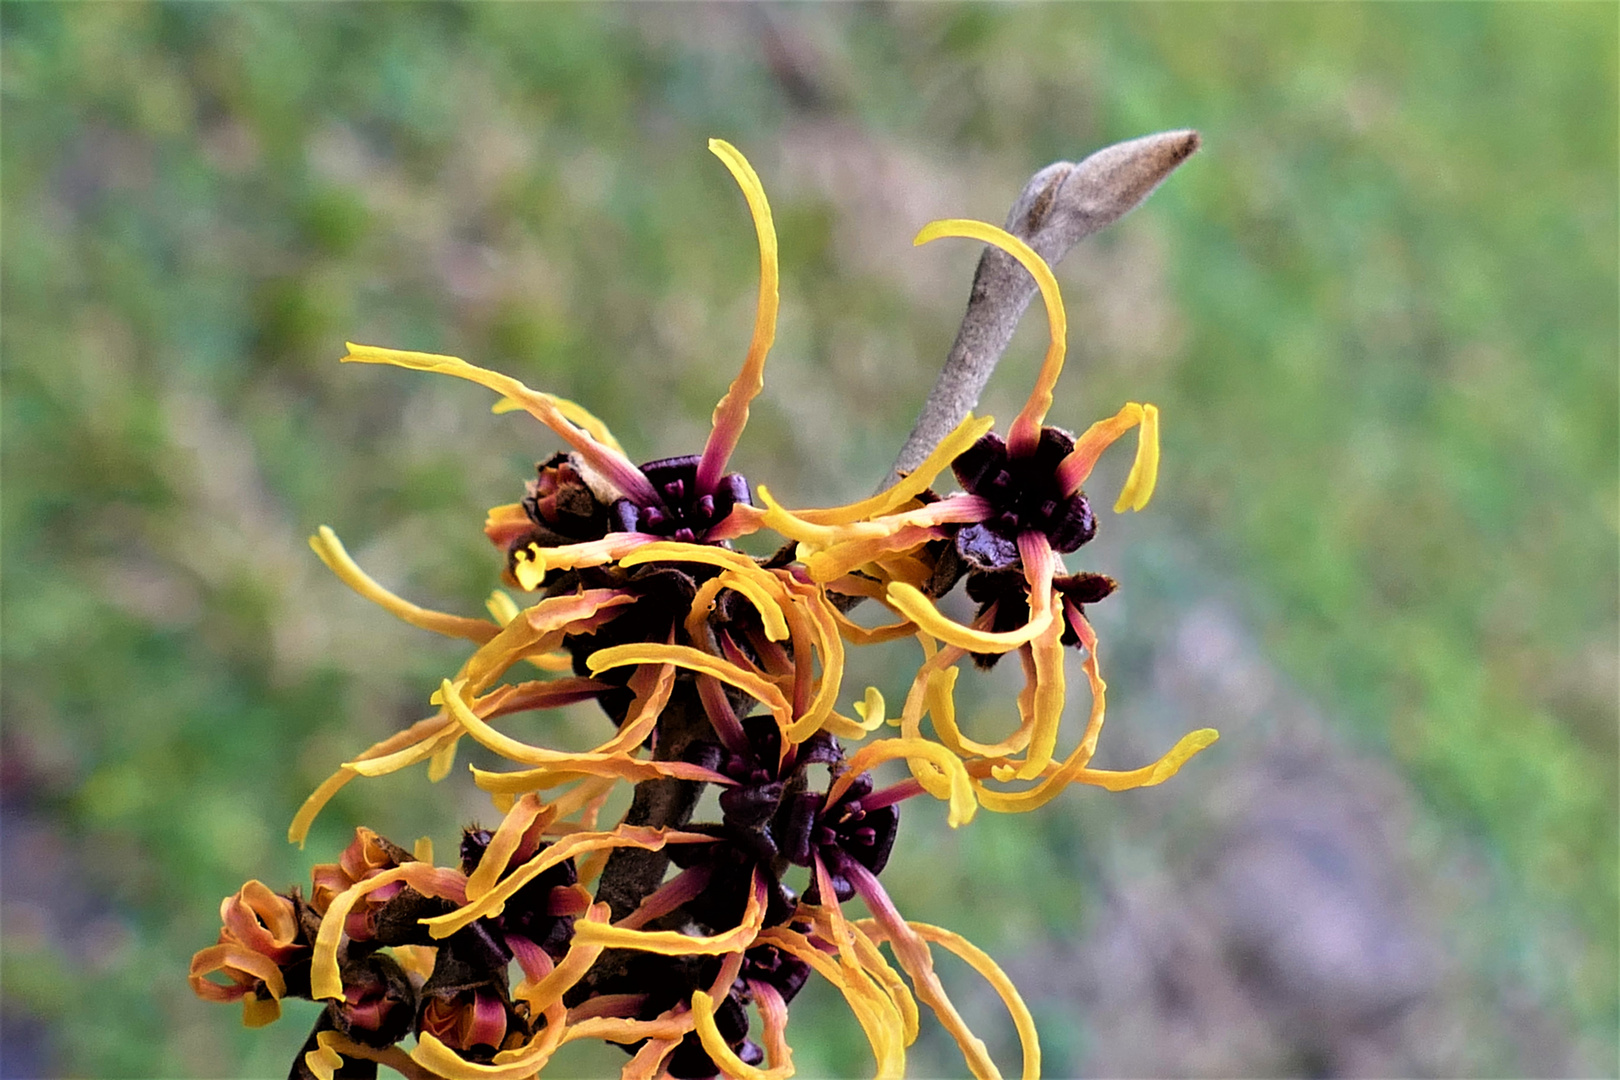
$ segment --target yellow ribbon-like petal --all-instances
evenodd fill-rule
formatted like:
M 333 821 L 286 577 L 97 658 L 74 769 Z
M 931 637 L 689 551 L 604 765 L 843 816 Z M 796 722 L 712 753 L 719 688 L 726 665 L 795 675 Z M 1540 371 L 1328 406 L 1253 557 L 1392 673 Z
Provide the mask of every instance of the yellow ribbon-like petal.
M 957 623 L 942 614 L 921 591 L 907 584 L 896 582 L 888 586 L 887 601 L 917 626 L 924 633 L 974 653 L 1005 653 L 1028 643 L 1047 629 L 1053 618 L 1049 604 L 1038 614 L 1033 611 L 1030 622 L 1012 631 L 996 632 L 980 630 Z
M 804 935 L 783 926 L 762 931 L 757 943 L 772 945 L 809 965 L 841 993 L 861 1026 L 877 1060 L 876 1080 L 900 1080 L 905 1070 L 905 1021 L 899 1010 L 877 982 L 862 969 L 857 968 L 853 978 L 833 959 L 810 943 Z
M 583 944 L 626 949 L 672 956 L 717 955 L 742 951 L 752 945 L 763 924 L 766 896 L 765 886 L 757 875 L 739 925 L 731 930 L 711 936 L 688 935 L 677 931 L 644 931 L 603 924 L 576 924 L 574 940 Z
M 511 872 L 481 897 L 447 914 L 421 920 L 433 938 L 445 938 L 480 918 L 498 916 L 504 909 L 505 903 L 519 890 L 551 867 L 588 852 L 605 848 L 631 847 L 658 851 L 667 843 L 712 842 L 714 838 L 699 834 L 622 825 L 607 832 L 575 833 L 560 839 Z
M 390 365 L 409 369 L 450 375 L 480 384 L 514 401 L 569 443 L 584 462 L 603 476 L 625 495 L 647 505 L 657 504 L 659 499 L 650 482 L 622 452 L 595 439 L 590 432 L 572 422 L 559 405 L 560 398 L 533 390 L 514 378 L 470 364 L 458 357 L 347 343 L 348 353 L 341 361 Z
M 976 417 L 970 412 L 951 432 L 944 437 L 918 467 L 881 493 L 864 500 L 842 507 L 793 511 L 796 520 L 812 525 L 833 526 L 868 520 L 893 513 L 913 500 L 931 485 L 935 478 L 949 467 L 952 461 L 994 427 L 994 417 Z
M 500 627 L 486 620 L 469 618 L 430 610 L 407 601 L 383 587 L 368 575 L 354 562 L 333 530 L 323 525 L 309 540 L 310 547 L 333 572 L 336 576 L 357 593 L 384 608 L 407 623 L 430 631 L 483 643 L 493 639 Z
M 1032 1015 L 1012 982 L 990 956 L 956 933 L 930 924 L 907 920 L 909 928 L 925 941 L 942 945 L 965 961 L 990 983 L 1010 1010 L 1023 1050 L 1022 1080 L 1035 1080 L 1040 1076 L 1041 1056 L 1037 1030 Z M 859 929 L 880 938 L 887 939 L 876 920 L 868 919 L 855 924 Z
M 1033 453 L 1039 442 L 1041 425 L 1053 401 L 1053 389 L 1062 369 L 1066 347 L 1066 315 L 1058 285 L 1046 261 L 1023 241 L 1002 229 L 984 222 L 958 219 L 931 222 L 919 232 L 913 244 L 920 245 L 942 237 L 960 237 L 974 239 L 999 247 L 1015 258 L 1035 279 L 1046 307 L 1049 323 L 1049 346 L 1030 398 L 1010 427 L 1007 442 L 1009 454 L 1017 459 Z
M 1157 785 L 1174 776 L 1186 761 L 1218 740 L 1218 730 L 1206 728 L 1193 731 L 1182 737 L 1173 748 L 1156 762 L 1138 769 L 1124 772 L 1086 769 L 1080 771 L 1076 777 L 1077 782 L 1099 786 L 1111 791 L 1118 791 Z
M 669 664 L 710 675 L 740 689 L 754 697 L 776 716 L 779 726 L 785 730 L 792 720 L 791 707 L 778 688 L 766 680 L 724 660 L 688 646 L 653 643 L 639 643 L 608 647 L 592 653 L 587 659 L 588 668 L 595 673 L 630 664 Z
M 1115 512 L 1122 512 L 1127 508 L 1138 512 L 1147 505 L 1156 485 L 1160 455 L 1159 438 L 1159 412 L 1156 406 L 1148 404 L 1143 406 L 1143 417 L 1140 430 L 1137 455 L 1115 507 Z
M 770 207 L 761 182 L 746 158 L 733 146 L 721 139 L 710 139 L 708 147 L 725 164 L 743 192 L 755 225 L 760 253 L 760 284 L 753 335 L 741 370 L 713 412 L 711 434 L 696 470 L 695 487 L 700 494 L 712 493 L 748 419 L 750 402 L 762 390 L 764 362 L 774 340 L 779 297 L 777 240 Z
M 864 746 L 850 758 L 846 769 L 828 790 L 827 804 L 832 805 L 846 792 L 854 779 L 882 762 L 899 758 L 924 760 L 938 768 L 949 780 L 948 823 L 953 829 L 971 821 L 977 808 L 971 781 L 961 759 L 941 744 L 923 739 L 902 737 L 875 741 Z

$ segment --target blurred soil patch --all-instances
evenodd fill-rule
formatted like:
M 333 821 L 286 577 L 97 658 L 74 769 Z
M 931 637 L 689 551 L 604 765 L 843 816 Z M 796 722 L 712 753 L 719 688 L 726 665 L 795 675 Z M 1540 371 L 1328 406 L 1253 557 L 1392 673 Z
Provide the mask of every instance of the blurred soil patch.
M 1322 716 L 1283 683 L 1230 609 L 1213 602 L 1190 610 L 1153 662 L 1152 709 L 1222 728 L 1226 750 L 1218 768 L 1187 768 L 1173 782 L 1203 821 L 1196 844 L 1167 845 L 1163 816 L 1180 812 L 1166 800 L 1132 799 L 1127 838 L 1090 843 L 1093 897 L 1083 938 L 1042 944 L 1009 967 L 1027 997 L 1066 1000 L 1086 1030 L 1082 1072 L 1100 1076 L 1474 1076 L 1501 1073 L 1529 1077 L 1601 1076 L 1598 1048 L 1582 1045 L 1525 985 L 1488 980 L 1465 935 L 1491 901 L 1487 868 L 1452 849 L 1440 855 L 1426 843 L 1419 795 L 1389 762 L 1346 745 Z

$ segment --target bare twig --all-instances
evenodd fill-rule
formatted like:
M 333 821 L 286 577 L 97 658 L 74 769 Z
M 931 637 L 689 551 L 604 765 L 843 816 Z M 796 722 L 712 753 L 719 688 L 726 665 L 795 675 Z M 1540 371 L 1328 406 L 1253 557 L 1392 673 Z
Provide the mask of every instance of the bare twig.
M 608 859 L 595 898 L 609 904 L 614 922 L 632 913 L 646 896 L 661 884 L 670 859 L 668 851 L 617 847 Z M 689 821 L 704 785 L 695 781 L 667 778 L 637 782 L 632 803 L 622 824 L 660 828 L 679 828 Z M 682 682 L 661 716 L 653 758 L 662 761 L 681 760 L 692 743 L 712 728 L 691 684 Z
M 1025 241 L 1051 265 L 1058 263 L 1078 241 L 1114 222 L 1144 201 L 1152 191 L 1201 145 L 1197 131 L 1183 130 L 1146 136 L 1106 147 L 1078 163 L 1058 162 L 1041 169 L 1028 181 L 1009 214 L 1004 228 Z M 1006 253 L 989 247 L 979 261 L 966 311 L 954 345 L 914 427 L 884 485 L 921 463 L 936 444 L 972 410 L 1036 289 L 1034 279 Z

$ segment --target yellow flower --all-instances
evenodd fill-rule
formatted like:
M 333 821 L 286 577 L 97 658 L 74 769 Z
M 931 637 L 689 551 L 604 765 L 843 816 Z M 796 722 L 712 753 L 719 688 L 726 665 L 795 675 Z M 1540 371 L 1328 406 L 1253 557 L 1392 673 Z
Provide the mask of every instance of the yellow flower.
M 931 716 L 936 739 L 967 762 L 979 802 L 993 810 L 1032 810 L 1075 781 L 1120 789 L 1161 782 L 1217 737 L 1210 729 L 1193 732 L 1155 764 L 1127 774 L 1088 769 L 1103 719 L 1105 686 L 1098 668 L 1096 640 L 1083 608 L 1114 591 L 1113 580 L 1092 573 L 1067 574 L 1061 558 L 1093 538 L 1097 523 L 1082 488 L 1101 452 L 1133 427 L 1140 427 L 1137 456 L 1114 510 L 1142 510 L 1152 495 L 1159 469 L 1158 409 L 1129 402 L 1114 417 L 1092 425 L 1078 440 L 1044 423 L 1066 351 L 1066 318 L 1057 282 L 1043 259 L 1019 239 L 985 222 L 950 220 L 930 224 L 916 238 L 919 244 L 950 235 L 994 243 L 1015 257 L 1036 279 L 1048 312 L 1051 340 L 1034 388 L 1004 440 L 989 430 L 992 422 L 968 417 L 920 467 L 887 492 L 846 508 L 793 513 L 782 508 L 762 486 L 763 523 L 795 540 L 810 577 L 833 591 L 877 599 L 901 618 L 881 631 L 883 638 L 915 633 L 926 653 L 899 720 L 903 738 L 919 738 L 923 714 Z M 971 653 L 985 667 L 1012 650 L 1020 654 L 1028 679 L 1018 702 L 1019 722 L 1003 740 L 987 745 L 964 737 L 955 723 L 953 692 L 960 659 Z M 1061 763 L 1054 756 L 1065 699 L 1063 645 L 1084 648 L 1093 709 L 1080 745 Z M 971 625 L 957 624 L 932 603 L 964 576 L 980 613 Z M 921 786 L 940 794 L 945 774 L 914 757 L 912 771 Z M 927 488 L 948 465 L 965 492 L 940 499 Z M 991 787 L 991 781 L 1038 781 L 1020 792 Z M 859 639 L 875 636 L 844 620 L 844 631 Z
M 647 661 L 600 679 L 562 678 L 496 685 L 496 681 L 520 661 L 553 673 L 606 645 L 659 644 L 676 637 L 719 655 L 730 639 L 722 632 L 714 641 L 701 625 L 726 591 L 757 607 L 765 655 L 780 657 L 776 669 L 792 669 L 778 643 L 791 636 L 792 646 L 821 651 L 825 689 L 800 719 L 804 735 L 828 722 L 841 671 L 841 647 L 824 614 L 787 615 L 814 606 L 758 569 L 756 563 L 729 550 L 729 540 L 759 528 L 745 479 L 725 471 L 763 381 L 764 363 L 774 338 L 778 298 L 777 246 L 770 208 L 758 176 L 739 151 L 721 139 L 708 144 L 739 183 L 754 221 L 760 250 L 761 281 L 753 336 L 741 370 L 714 411 L 711 433 L 701 454 L 634 465 L 605 426 L 583 407 L 454 357 L 351 344 L 343 361 L 384 364 L 454 375 L 499 392 L 495 412 L 524 409 L 562 438 L 570 450 L 543 463 L 525 501 L 491 509 L 485 531 L 508 556 L 508 582 L 526 591 L 546 589 L 550 596 L 522 611 L 501 593 L 490 600 L 491 621 L 426 610 L 386 590 L 354 563 L 332 531 L 323 526 L 310 543 L 325 563 L 353 589 L 415 626 L 473 641 L 480 647 L 434 697 L 437 713 L 359 753 L 319 786 L 296 815 L 288 836 L 301 844 L 320 809 L 356 775 L 378 776 L 428 760 L 432 780 L 447 775 L 460 739 L 466 734 L 531 769 L 536 784 L 555 777 L 640 780 L 659 775 L 690 779 L 716 779 L 693 765 L 642 760 L 635 756 L 670 697 L 672 665 Z M 489 725 L 497 717 L 595 698 L 622 727 L 618 735 L 585 754 L 566 754 L 524 744 Z M 675 575 L 629 571 L 654 562 L 680 566 Z M 812 677 L 809 664 L 798 665 L 793 691 L 802 694 Z M 599 571 L 601 588 L 585 588 L 576 572 Z M 709 674 L 704 701 L 724 702 Z M 705 551 L 731 557 L 716 563 Z

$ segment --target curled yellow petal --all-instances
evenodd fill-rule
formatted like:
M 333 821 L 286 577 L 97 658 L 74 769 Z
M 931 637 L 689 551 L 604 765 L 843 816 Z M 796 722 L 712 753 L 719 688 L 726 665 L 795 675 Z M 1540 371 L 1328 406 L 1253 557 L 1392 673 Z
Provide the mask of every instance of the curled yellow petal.
M 696 630 L 701 622 L 700 613 L 705 617 L 711 610 L 720 589 L 730 589 L 740 594 L 752 604 L 760 614 L 767 640 L 782 641 L 788 639 L 789 631 L 778 600 L 755 578 L 727 569 L 718 577 L 705 582 L 694 599 L 691 618 L 687 621 L 688 634 L 694 640 L 701 640 Z
M 472 901 L 484 896 L 506 870 L 513 855 L 526 833 L 538 819 L 549 821 L 556 813 L 550 810 L 535 795 L 524 795 L 507 814 L 491 838 L 475 869 L 469 874 L 466 885 L 466 895 Z
M 782 927 L 762 930 L 757 943 L 772 945 L 809 965 L 841 993 L 861 1026 L 877 1061 L 876 1080 L 899 1080 L 905 1072 L 905 1021 L 895 1004 L 876 982 L 860 968 L 850 973 L 798 932 Z
M 970 412 L 952 431 L 942 439 L 918 467 L 880 494 L 843 507 L 793 511 L 793 517 L 804 523 L 823 526 L 843 525 L 890 514 L 909 503 L 930 486 L 935 478 L 947 468 L 953 460 L 994 427 L 994 417 L 976 417 Z
M 566 1025 L 548 1023 L 528 1044 L 515 1050 L 502 1051 L 487 1065 L 466 1059 L 430 1033 L 422 1033 L 410 1055 L 411 1060 L 427 1071 L 427 1075 L 447 1080 L 529 1080 L 537 1075 L 550 1060 L 565 1033 Z
M 704 1049 L 719 1068 L 722 1075 L 735 1080 L 784 1080 L 794 1074 L 790 1059 L 774 1068 L 763 1070 L 747 1064 L 731 1048 L 719 1030 L 715 1017 L 714 999 L 704 990 L 698 990 L 693 993 L 691 1004 L 695 1027 Z
M 1049 604 L 1039 614 L 1032 610 L 1031 620 L 1025 625 L 1012 631 L 998 632 L 980 630 L 957 623 L 942 614 L 919 589 L 897 581 L 889 586 L 887 596 L 888 603 L 915 624 L 924 633 L 974 653 L 1005 653 L 1028 643 L 1047 629 L 1053 618 Z
M 1143 406 L 1129 401 L 1113 417 L 1093 423 L 1075 442 L 1074 447 L 1059 465 L 1056 471 L 1057 487 L 1066 495 L 1071 495 L 1078 491 L 1089 477 L 1097 461 L 1105 450 L 1132 428 L 1141 423 L 1144 415 Z
M 954 684 L 955 675 L 944 676 L 965 652 L 953 646 L 939 651 L 933 638 L 921 632 L 916 636 L 924 647 L 925 659 L 913 680 L 899 719 L 900 737 L 911 739 L 921 739 L 921 719 L 926 707 L 936 692 L 933 683 L 944 678 L 946 694 Z M 948 799 L 950 794 L 949 780 L 942 770 L 921 758 L 910 758 L 908 764 L 914 777 L 928 793 L 939 799 Z
M 1151 786 L 1161 783 L 1173 776 L 1188 759 L 1219 740 L 1218 730 L 1205 728 L 1193 731 L 1181 738 L 1169 752 L 1156 762 L 1138 769 L 1125 772 L 1085 769 L 1076 776 L 1077 781 L 1115 791 Z
M 635 596 L 612 589 L 589 589 L 573 594 L 548 598 L 529 608 L 502 628 L 499 634 L 468 659 L 463 674 L 474 693 L 481 693 L 520 660 L 556 649 L 568 633 L 585 633 L 616 616 L 616 609 L 635 603 Z
M 875 686 L 868 686 L 863 701 L 854 703 L 853 708 L 861 719 L 861 730 L 868 733 L 883 725 L 886 719 L 886 704 L 882 694 Z
M 620 566 L 628 568 L 652 562 L 694 562 L 728 569 L 751 580 L 768 593 L 780 589 L 776 579 L 751 558 L 743 553 L 709 545 L 660 540 L 641 544 L 618 559 Z
M 597 752 L 610 753 L 622 750 L 632 750 L 642 745 L 652 732 L 673 691 L 676 676 L 674 665 L 644 665 L 632 675 L 627 685 L 634 695 L 624 722 L 615 736 L 597 747 Z
M 605 848 L 632 847 L 658 851 L 667 843 L 712 842 L 713 838 L 704 835 L 624 825 L 613 830 L 602 832 L 575 833 L 560 839 L 511 872 L 481 897 L 447 914 L 421 920 L 433 938 L 445 938 L 480 918 L 498 916 L 512 895 L 551 867 L 588 852 Z
M 561 409 L 555 396 L 533 390 L 514 378 L 470 364 L 458 357 L 347 343 L 348 353 L 341 361 L 390 365 L 408 369 L 446 374 L 477 383 L 521 404 L 523 408 L 569 443 L 583 461 L 627 496 L 653 506 L 660 501 L 650 482 L 623 453 L 596 440 L 589 432 L 573 423 Z
M 302 847 L 307 839 L 308 832 L 321 809 L 345 786 L 360 773 L 353 767 L 345 765 L 330 776 L 305 800 L 289 827 L 288 840 Z M 445 733 L 454 723 L 442 713 L 425 719 L 369 748 L 354 759 L 355 763 L 381 758 L 401 750 L 426 743 L 430 744 Z
M 818 548 L 860 540 L 875 540 L 890 536 L 908 527 L 928 527 L 949 523 L 961 523 L 983 520 L 990 513 L 989 504 L 983 499 L 969 495 L 958 495 L 875 518 L 834 525 L 816 524 L 788 511 L 776 501 L 766 486 L 758 486 L 758 495 L 766 507 L 761 521 L 768 527 L 796 541 Z
M 909 928 L 925 941 L 942 945 L 965 961 L 991 984 L 1008 1008 L 1019 1036 L 1023 1054 L 1022 1080 L 1035 1080 L 1040 1076 L 1041 1058 L 1037 1030 L 1030 1011 L 1010 979 L 988 954 L 954 932 L 933 925 L 908 920 Z M 875 936 L 882 936 L 882 929 L 874 919 L 859 921 L 858 928 Z
M 930 223 L 919 232 L 913 244 L 920 245 L 942 237 L 960 237 L 974 239 L 999 247 L 1018 261 L 1035 279 L 1046 307 L 1049 323 L 1049 346 L 1031 395 L 1009 429 L 1007 444 L 1009 454 L 1015 458 L 1032 454 L 1038 445 L 1042 423 L 1053 401 L 1053 390 L 1063 365 L 1066 347 L 1066 314 L 1057 282 L 1045 260 L 1023 241 L 1002 229 L 984 222 L 959 219 L 949 219 Z
M 883 956 L 864 925 L 873 921 L 865 920 L 861 923 L 852 922 L 847 925 L 860 964 L 886 990 L 902 1017 L 904 1042 L 910 1046 L 918 1036 L 920 1016 L 915 999 L 898 974 Z
M 541 1015 L 561 1003 L 563 996 L 579 982 L 596 962 L 603 950 L 599 943 L 583 942 L 576 939 L 570 942 L 568 953 L 548 973 L 536 980 L 526 980 L 513 991 L 514 999 L 524 1001 L 529 1007 L 531 1015 Z M 584 918 L 577 920 L 576 928 L 605 925 L 612 914 L 606 903 L 596 903 L 589 908 Z
M 630 664 L 669 664 L 710 675 L 740 689 L 754 697 L 776 716 L 779 726 L 785 730 L 792 720 L 791 707 L 778 688 L 769 682 L 726 661 L 688 646 L 653 643 L 638 643 L 610 647 L 593 652 L 587 659 L 588 668 L 594 673 Z
M 559 569 L 576 569 L 603 565 L 620 559 L 648 541 L 644 534 L 615 532 L 600 539 L 546 548 L 532 543 L 513 552 L 512 575 L 520 587 L 531 592 L 539 589 L 549 571 Z
M 437 1076 L 413 1062 L 403 1049 L 396 1045 L 384 1048 L 367 1047 L 335 1031 L 322 1031 L 316 1035 L 317 1049 L 306 1054 L 305 1060 L 319 1080 L 331 1080 L 336 1068 L 342 1063 L 342 1056 L 384 1064 L 408 1080 L 440 1080 Z
M 383 587 L 368 575 L 354 562 L 333 530 L 323 525 L 309 540 L 310 546 L 335 575 L 358 594 L 384 608 L 407 623 L 430 631 L 483 643 L 493 638 L 500 628 L 494 623 L 430 610 L 405 600 Z
M 643 761 L 632 757 L 629 750 L 573 753 L 533 746 L 499 732 L 486 723 L 463 699 L 456 684 L 444 679 L 435 700 L 444 703 L 454 720 L 476 741 L 510 760 L 540 767 L 526 774 L 490 774 L 478 770 L 480 786 L 493 791 L 530 791 L 527 781 L 546 774 L 618 776 L 635 782 L 669 776 L 706 780 L 720 779 L 717 774 L 686 762 Z M 498 783 L 500 778 L 522 775 L 524 782 L 515 787 Z M 493 784 L 485 782 L 492 778 L 498 781 Z
M 332 899 L 322 919 L 313 948 L 310 974 L 312 999 L 341 998 L 344 994 L 336 951 L 343 935 L 347 916 L 366 895 L 384 886 L 403 881 L 425 896 L 444 897 L 460 902 L 464 901 L 465 878 L 459 872 L 431 867 L 418 862 L 410 862 L 384 871 L 355 883 Z
M 1156 485 L 1160 455 L 1159 436 L 1159 412 L 1156 406 L 1149 404 L 1143 406 L 1143 416 L 1140 430 L 1137 455 L 1114 509 L 1118 513 L 1128 509 L 1139 511 L 1147 505 Z
M 766 895 L 765 887 L 756 874 L 755 881 L 739 925 L 731 930 L 711 936 L 690 935 L 675 931 L 645 931 L 594 923 L 576 925 L 574 940 L 582 944 L 628 949 L 671 956 L 714 955 L 739 952 L 752 945 L 763 924 Z
M 864 746 L 849 759 L 847 769 L 829 789 L 827 803 L 832 806 L 847 790 L 854 779 L 882 762 L 899 758 L 924 760 L 938 768 L 949 780 L 948 823 L 953 829 L 971 821 L 977 806 L 970 778 L 960 758 L 941 744 L 924 739 L 902 737 L 875 741 Z
M 832 615 L 833 608 L 819 588 L 788 578 L 786 588 L 800 601 L 788 608 L 802 613 L 811 641 L 810 650 L 820 658 L 822 670 L 809 700 L 805 702 L 799 692 L 810 666 L 805 660 L 796 665 L 796 702 L 803 702 L 802 714 L 786 729 L 785 737 L 789 743 L 802 742 L 820 730 L 832 713 L 842 683 L 845 659 L 843 641 Z M 795 649 L 803 649 L 802 643 L 796 642 Z
M 954 696 L 954 689 L 961 670 L 953 665 L 932 673 L 927 679 L 925 695 L 926 708 L 941 743 L 961 757 L 985 757 L 1002 759 L 1027 747 L 1035 724 L 1035 716 L 1032 710 L 1007 738 L 992 744 L 981 743 L 964 735 L 956 720 Z
M 802 545 L 799 554 L 812 580 L 821 583 L 830 582 L 874 563 L 894 571 L 890 561 L 904 556 L 931 541 L 945 537 L 947 532 L 936 526 L 908 525 L 875 537 L 864 537 L 836 543 L 818 551 L 811 545 Z
M 344 1064 L 343 1056 L 331 1045 L 331 1040 L 322 1040 L 320 1035 L 336 1034 L 332 1032 L 321 1032 L 317 1037 L 317 1049 L 306 1053 L 304 1059 L 306 1067 L 317 1080 L 333 1080 L 336 1069 Z
M 893 949 L 897 960 L 912 982 L 917 998 L 929 1006 L 959 1046 L 972 1074 L 980 1080 L 1000 1080 L 1000 1074 L 981 1039 L 974 1035 L 951 1001 L 934 969 L 930 948 L 900 916 L 876 879 L 863 865 L 853 860 L 846 860 L 843 870 L 874 916 L 874 921 Z
M 624 1067 L 620 1074 L 620 1080 L 652 1080 L 663 1073 L 663 1066 L 666 1059 L 681 1041 L 680 1037 L 649 1039 Z
M 754 222 L 760 251 L 760 284 L 753 335 L 741 370 L 713 412 L 711 434 L 696 470 L 695 487 L 699 493 L 712 493 L 749 417 L 749 404 L 762 388 L 765 359 L 774 340 L 779 300 L 777 242 L 770 207 L 761 182 L 746 158 L 733 146 L 721 139 L 710 139 L 708 147 L 725 164 L 743 192 Z
M 593 1016 L 577 1021 L 570 1020 L 564 1043 L 587 1039 L 619 1043 L 627 1045 L 648 1038 L 672 1038 L 677 1040 L 692 1028 L 692 1024 L 665 1013 L 666 1018 L 647 1021 L 615 1017 Z M 571 1019 L 575 1010 L 570 1010 Z
M 993 812 L 1023 812 L 1037 808 L 1058 795 L 1079 775 L 1093 756 L 1106 711 L 1106 684 L 1100 673 L 1097 638 L 1089 623 L 1077 613 L 1072 623 L 1088 655 L 1083 665 L 1092 695 L 1092 705 L 1086 728 L 1078 745 L 1062 765 L 1044 772 L 1044 778 L 1032 788 L 1014 793 L 996 791 L 981 783 L 974 784 L 981 805 Z M 1015 768 L 992 762 L 974 762 L 969 771 L 977 775 L 989 774 L 1002 781 L 1011 779 Z
M 1030 779 L 1038 776 L 1053 759 L 1065 702 L 1064 646 L 1061 641 L 1064 627 L 1062 620 L 1055 617 L 1049 626 L 1032 644 L 1034 676 L 1031 740 L 1025 762 L 1018 768 L 1018 778 Z

